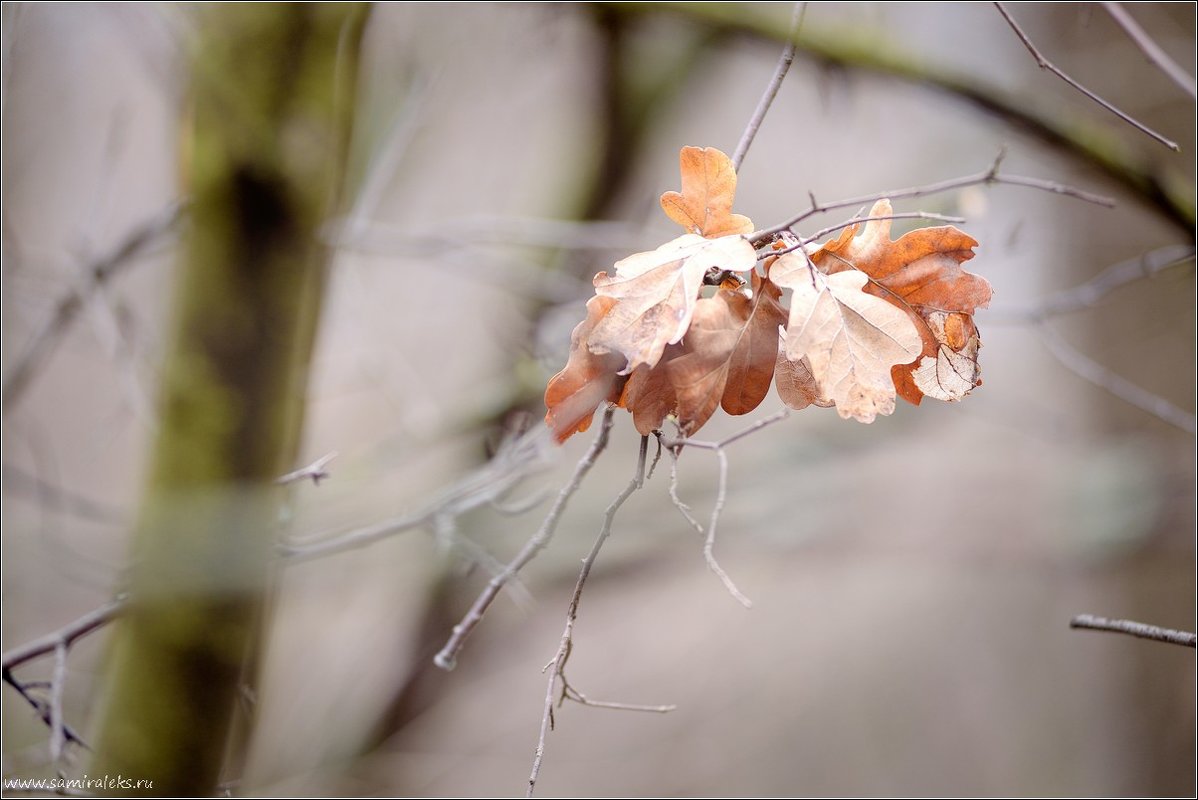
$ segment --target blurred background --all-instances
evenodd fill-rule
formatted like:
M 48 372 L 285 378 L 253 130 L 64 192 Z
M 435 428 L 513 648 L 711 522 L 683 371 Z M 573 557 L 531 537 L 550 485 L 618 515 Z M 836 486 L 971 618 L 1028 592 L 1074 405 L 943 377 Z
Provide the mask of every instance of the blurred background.
M 1194 630 L 1194 100 L 1149 62 L 1100 4 L 1017 4 L 1010 11 L 1048 58 L 1103 97 L 1182 146 L 1174 154 L 1041 71 L 991 4 L 815 4 L 802 27 L 824 56 L 802 49 L 741 169 L 736 209 L 764 228 L 807 208 L 809 192 L 826 201 L 984 172 L 1005 146 L 1003 169 L 1114 197 L 1115 209 L 1028 188 L 980 185 L 895 205 L 962 216 L 979 246 L 969 268 L 993 283 L 993 308 L 978 313 L 985 384 L 960 404 L 908 405 L 866 427 L 813 407 L 728 447 L 728 487 L 716 552 L 754 608 L 738 605 L 703 564 L 701 539 L 670 503 L 667 464 L 622 509 L 583 596 L 568 677 L 591 698 L 679 706 L 663 716 L 564 705 L 549 739 L 538 792 L 549 795 L 1183 795 L 1195 792 L 1194 652 L 1181 648 L 1067 627 L 1073 614 L 1092 613 Z M 292 485 L 283 526 L 290 537 L 326 536 L 422 510 L 471 477 L 511 432 L 540 425 L 544 381 L 562 366 L 595 272 L 679 234 L 656 200 L 678 184 L 678 148 L 690 144 L 733 150 L 782 50 L 776 42 L 715 22 L 722 6 L 644 11 L 623 6 L 398 4 L 374 8 L 365 38 L 353 165 L 356 207 L 327 228 L 336 255 L 318 339 L 301 465 L 335 450 L 328 481 Z M 118 588 L 150 443 L 183 200 L 190 8 L 167 4 L 3 5 L 3 646 L 6 651 L 99 606 Z M 594 434 L 536 447 L 512 500 L 543 499 L 521 515 L 482 505 L 459 517 L 453 537 L 413 530 L 361 549 L 281 569 L 256 705 L 257 725 L 236 790 L 248 794 L 517 795 L 525 789 L 552 658 L 580 563 L 610 502 L 632 474 L 639 437 L 621 410 L 608 448 L 569 508 L 551 545 L 498 601 L 449 674 L 431 660 L 488 577 L 488 558 L 507 561 L 537 526 Z M 947 74 L 1065 126 L 1138 176 L 1166 176 L 1190 210 L 1188 224 L 1072 148 L 943 88 Z M 78 772 L 84 752 L 50 763 L 46 728 L 7 685 L 3 693 L 4 777 Z M 94 716 L 104 631 L 72 647 L 62 696 L 66 722 L 85 733 Z M 1193 69 L 1195 6 L 1142 3 L 1128 8 L 1160 48 Z M 678 462 L 679 494 L 704 521 L 716 500 L 717 460 L 698 449 Z M 1105 292 L 1059 295 L 1146 253 L 1158 268 Z M 752 416 L 715 416 L 700 436 L 714 441 L 782 407 L 773 393 Z M 731 14 L 786 32 L 790 4 L 739 4 Z M 911 67 L 901 79 L 866 63 L 882 55 Z M 50 676 L 46 660 L 20 667 L 23 680 Z M 848 217 L 853 210 L 809 221 L 805 234 Z M 1053 301 L 1066 310 L 1033 321 Z

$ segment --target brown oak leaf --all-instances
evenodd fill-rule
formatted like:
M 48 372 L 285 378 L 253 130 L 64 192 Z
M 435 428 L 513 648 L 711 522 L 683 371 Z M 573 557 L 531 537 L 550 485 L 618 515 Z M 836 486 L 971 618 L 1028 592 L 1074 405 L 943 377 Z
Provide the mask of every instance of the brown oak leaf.
M 611 298 L 596 295 L 587 302 L 587 317 L 574 328 L 571 337 L 571 349 L 566 366 L 549 380 L 545 393 L 547 412 L 545 420 L 559 442 L 563 442 L 576 432 L 588 430 L 598 405 L 605 400 L 614 402 L 619 398 L 625 379 L 616 375 L 624 360 L 621 355 L 612 353 L 597 354 L 588 349 L 587 338 L 598 322 L 603 319 L 617 302 Z
M 712 238 L 735 234 L 747 234 L 753 231 L 753 224 L 748 217 L 731 213 L 737 182 L 736 172 L 728 156 L 718 149 L 687 146 L 680 151 L 681 192 L 666 192 L 661 197 L 661 206 L 668 217 L 682 226 L 690 233 Z
M 755 250 L 743 236 L 732 235 L 710 240 L 694 234 L 686 234 L 652 251 L 636 254 L 616 263 L 612 277 L 603 271 L 594 277 L 595 294 L 618 301 L 595 326 L 587 340 L 593 353 L 620 353 L 628 360 L 621 374 L 629 374 L 642 364 L 653 367 L 658 363 L 666 346 L 680 341 L 689 329 L 706 272 L 712 268 L 742 272 L 752 269 L 756 262 Z
M 805 358 L 821 395 L 834 402 L 840 416 L 868 423 L 877 416 L 893 413 L 895 401 L 895 388 L 890 375 L 892 366 L 910 363 L 920 354 L 922 346 L 919 332 L 907 313 L 889 303 L 863 291 L 869 279 L 861 271 L 847 270 L 827 275 L 811 266 L 805 253 L 793 252 L 782 256 L 771 265 L 769 276 L 776 284 L 793 290 L 784 350 L 788 360 L 798 362 Z
M 870 220 L 859 237 L 854 225 L 810 255 L 813 261 L 828 274 L 854 268 L 870 276 L 868 291 L 907 312 L 921 335 L 920 356 L 911 363 L 894 366 L 891 376 L 900 396 L 917 406 L 924 395 L 947 401 L 959 400 L 981 382 L 977 359 L 980 341 L 970 315 L 990 302 L 992 291 L 988 280 L 964 270 L 960 264 L 973 257 L 976 240 L 950 225 L 913 230 L 892 242 L 890 238 L 891 220 Z M 888 216 L 893 212 L 888 200 L 880 200 L 871 209 L 869 217 Z
M 644 364 L 638 366 L 628 378 L 618 404 L 627 409 L 632 415 L 635 428 L 642 435 L 646 436 L 661 428 L 667 416 L 675 412 L 677 400 L 667 369 L 669 363 L 681 353 L 680 345 L 668 346 L 660 363 L 652 368 Z
M 665 366 L 676 397 L 676 413 L 679 426 L 684 435 L 691 435 L 704 425 L 720 405 L 728 381 L 732 358 L 742 340 L 751 312 L 751 301 L 743 294 L 728 287 L 721 287 L 715 296 L 698 300 L 692 324 L 683 342 L 683 353 L 669 361 Z
M 721 403 L 725 412 L 734 415 L 748 414 L 760 404 L 768 393 L 774 375 L 779 341 L 779 329 L 786 324 L 787 312 L 781 304 L 782 289 L 767 278 L 754 274 L 752 278 L 752 300 L 737 292 L 728 299 L 729 304 L 748 305 L 747 319 L 729 361 L 728 376 Z

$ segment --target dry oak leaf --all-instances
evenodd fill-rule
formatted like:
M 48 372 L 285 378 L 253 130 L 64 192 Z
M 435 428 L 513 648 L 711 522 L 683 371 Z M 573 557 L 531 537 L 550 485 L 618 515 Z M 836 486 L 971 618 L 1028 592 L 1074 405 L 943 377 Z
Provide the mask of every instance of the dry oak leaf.
M 620 353 L 628 360 L 620 374 L 630 374 L 640 365 L 656 366 L 666 346 L 680 341 L 689 328 L 706 272 L 711 268 L 741 272 L 751 270 L 756 262 L 756 253 L 745 237 L 736 234 L 710 240 L 694 234 L 686 234 L 651 251 L 635 254 L 617 263 L 612 276 L 603 271 L 594 277 L 596 295 L 616 300 L 615 304 L 595 326 L 586 339 L 593 354 Z
M 780 302 L 782 289 L 767 278 L 754 274 L 752 278 L 752 300 L 739 292 L 728 295 L 726 300 L 736 312 L 748 317 L 729 360 L 727 382 L 721 400 L 721 405 L 725 412 L 732 415 L 744 415 L 755 409 L 767 395 L 774 375 L 779 343 L 779 329 L 787 323 L 787 312 Z M 741 310 L 741 306 L 747 307 L 747 311 Z
M 692 323 L 682 344 L 683 353 L 664 364 L 676 397 L 676 414 L 681 432 L 688 437 L 705 424 L 720 405 L 727 386 L 733 356 L 744 336 L 752 309 L 750 298 L 728 286 L 722 286 L 713 297 L 700 299 L 697 303 Z
M 690 233 L 712 238 L 735 234 L 748 234 L 754 230 L 751 220 L 743 215 L 731 213 L 737 182 L 736 172 L 728 156 L 716 148 L 685 146 L 680 150 L 681 193 L 670 191 L 660 197 L 661 206 L 668 217 L 682 226 Z
M 677 400 L 667 369 L 670 362 L 681 353 L 680 345 L 670 345 L 666 349 L 661 361 L 653 369 L 644 364 L 637 367 L 628 378 L 618 404 L 632 414 L 634 426 L 640 435 L 649 436 L 653 431 L 661 429 L 667 416 L 675 412 Z
M 606 400 L 614 403 L 619 397 L 625 380 L 616 374 L 624 360 L 621 355 L 611 353 L 597 354 L 588 349 L 587 338 L 598 322 L 605 317 L 617 302 L 610 297 L 594 296 L 587 302 L 587 317 L 574 328 L 571 337 L 571 349 L 566 366 L 549 380 L 545 393 L 547 412 L 545 420 L 560 444 L 575 433 L 587 430 L 600 403 Z
M 895 402 L 895 388 L 890 375 L 891 367 L 916 360 L 923 346 L 918 330 L 905 311 L 862 290 L 869 280 L 863 272 L 848 270 L 828 275 L 812 267 L 805 253 L 793 252 L 780 257 L 771 265 L 769 277 L 779 285 L 793 290 L 784 350 L 786 358 L 795 363 L 805 358 L 822 397 L 832 401 L 841 417 L 870 424 L 877 416 L 893 413 Z
M 951 225 L 912 230 L 895 241 L 890 240 L 891 219 L 867 221 L 861 236 L 854 236 L 857 226 L 852 226 L 811 254 L 812 261 L 829 274 L 854 267 L 869 276 L 871 283 L 866 290 L 908 313 L 919 331 L 922 342 L 920 356 L 912 363 L 893 367 L 892 378 L 900 396 L 917 406 L 924 395 L 947 401 L 959 400 L 981 382 L 976 357 L 981 344 L 969 315 L 990 302 L 992 290 L 988 280 L 962 269 L 961 264 L 974 256 L 973 249 L 979 243 Z M 879 200 L 870 211 L 871 218 L 893 214 L 889 200 Z
M 775 369 L 775 383 L 779 397 L 785 405 L 794 410 L 801 410 L 809 406 L 830 407 L 834 405 L 833 401 L 824 396 L 812 374 L 810 364 L 805 357 L 797 361 L 792 361 L 787 357 L 784 346 L 778 348 Z

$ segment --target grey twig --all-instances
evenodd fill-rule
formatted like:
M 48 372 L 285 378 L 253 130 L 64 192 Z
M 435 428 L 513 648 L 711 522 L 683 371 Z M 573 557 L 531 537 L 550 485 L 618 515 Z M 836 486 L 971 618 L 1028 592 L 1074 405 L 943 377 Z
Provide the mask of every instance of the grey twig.
M 543 760 L 547 735 L 554 725 L 553 707 L 558 700 L 558 681 L 565 681 L 564 670 L 573 645 L 572 635 L 584 586 L 600 550 L 610 534 L 615 514 L 628 498 L 643 485 L 647 458 L 648 437 L 642 436 L 636 471 L 633 477 L 607 508 L 601 528 L 590 550 L 584 559 L 568 608 L 565 626 L 556 653 L 544 669 L 549 675 L 539 735 L 527 789 L 527 797 L 533 795 Z
M 670 495 L 673 502 L 683 516 L 702 535 L 705 529 L 691 514 L 689 508 L 677 496 L 677 460 L 682 448 L 687 446 L 713 451 L 719 461 L 719 479 L 716 499 L 706 531 L 703 554 L 708 567 L 720 580 L 731 596 L 747 608 L 752 608 L 752 603 L 737 587 L 732 579 L 715 558 L 714 549 L 718 521 L 726 499 L 727 473 L 727 458 L 724 448 L 765 427 L 788 417 L 790 412 L 783 410 L 760 420 L 718 442 L 681 439 L 663 442 L 663 446 L 670 451 L 674 460 L 671 476 Z
M 570 499 L 580 486 L 583 479 L 593 466 L 598 456 L 607 446 L 614 417 L 614 407 L 609 407 L 605 411 L 597 434 L 589 449 L 578 463 L 570 479 L 559 493 L 555 502 L 536 533 L 530 538 L 516 556 L 503 569 L 493 576 L 464 617 L 453 629 L 450 638 L 434 658 L 434 663 L 442 669 L 449 670 L 455 666 L 457 657 L 467 639 L 506 584 L 547 545 L 553 535 Z
M 57 302 L 54 309 L 32 335 L 4 379 L 0 395 L 5 414 L 12 407 L 31 383 L 37 372 L 61 337 L 67 331 L 89 299 L 109 281 L 144 254 L 165 235 L 171 231 L 182 215 L 185 206 L 181 203 L 173 205 L 136 228 L 111 252 L 94 260 L 83 268 L 83 281 L 81 285 L 70 288 Z
M 1005 184 L 1032 188 L 1072 197 L 1076 199 L 1110 208 L 1115 206 L 1115 201 L 1108 197 L 1087 192 L 1059 183 L 1036 178 L 1000 174 L 999 169 L 1006 152 L 1001 150 L 992 165 L 986 170 L 975 174 L 919 186 L 896 189 L 821 204 L 809 191 L 810 205 L 808 209 L 793 216 L 786 221 L 752 233 L 748 238 L 757 244 L 774 234 L 787 230 L 814 215 L 843 208 L 866 205 L 881 199 L 893 200 L 918 197 L 976 185 Z
M 994 5 L 1042 69 L 1046 69 L 1056 75 L 1082 94 L 1147 135 L 1175 151 L 1181 150 L 1177 144 L 1122 111 L 1095 93 L 1083 86 L 1044 57 L 1007 11 L 1001 2 L 995 2 Z
M 66 743 L 71 742 L 87 747 L 85 743 L 64 720 L 62 710 L 62 699 L 66 676 L 66 659 L 69 648 L 74 642 L 101 627 L 114 618 L 125 606 L 125 597 L 118 597 L 104 606 L 88 613 L 52 632 L 4 653 L 1 660 L 3 680 L 11 686 L 34 710 L 51 731 L 51 761 L 58 761 Z M 12 670 L 27 662 L 52 653 L 56 657 L 51 678 L 47 687 L 49 698 L 48 702 L 33 696 L 29 691 L 29 685 L 22 683 L 12 674 Z
M 1141 50 L 1146 57 L 1192 98 L 1198 97 L 1198 88 L 1193 77 L 1167 55 L 1159 46 L 1118 3 L 1104 1 L 1103 6 L 1116 22 Z
M 1192 434 L 1198 432 L 1198 426 L 1194 415 L 1176 406 L 1167 400 L 1131 382 L 1080 352 L 1046 324 L 1039 322 L 1034 328 L 1051 353 L 1062 365 L 1084 379 L 1165 422 Z
M 592 700 L 569 684 L 563 677 L 563 692 L 565 698 L 583 705 L 591 707 L 652 713 L 667 713 L 677 709 L 676 704 L 664 704 L 654 705 Z
M 738 171 L 767 113 L 779 90 L 780 86 L 793 62 L 796 50 L 795 40 L 801 25 L 806 6 L 806 2 L 797 2 L 793 10 L 788 42 L 784 48 L 774 72 L 749 121 L 736 147 L 732 159 L 733 171 Z
M 1118 619 L 1114 620 L 1094 615 L 1085 614 L 1074 617 L 1070 622 L 1070 629 L 1087 629 L 1121 633 L 1141 638 L 1195 648 L 1198 638 L 1195 633 L 1165 628 L 1134 621 Z
M 283 485 L 310 478 L 315 486 L 319 486 L 321 480 L 328 478 L 330 474 L 325 468 L 338 454 L 335 450 L 318 458 L 309 464 L 276 479 L 277 484 Z

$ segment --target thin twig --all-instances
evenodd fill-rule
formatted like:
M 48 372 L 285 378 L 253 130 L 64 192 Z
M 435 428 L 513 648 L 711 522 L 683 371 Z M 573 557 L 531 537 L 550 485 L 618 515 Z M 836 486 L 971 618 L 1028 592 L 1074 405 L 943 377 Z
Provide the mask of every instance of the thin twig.
M 673 504 L 679 511 L 684 518 L 701 536 L 705 533 L 702 524 L 690 513 L 690 507 L 681 500 L 677 492 L 678 486 L 678 450 L 674 448 L 668 448 L 672 459 L 669 495 Z
M 597 434 L 589 449 L 578 463 L 570 479 L 560 492 L 555 502 L 536 533 L 530 538 L 516 556 L 500 572 L 493 576 L 464 617 L 453 629 L 451 636 L 434 658 L 434 663 L 442 669 L 451 670 L 455 666 L 457 657 L 469 636 L 481 621 L 486 612 L 505 585 L 549 543 L 570 499 L 607 445 L 614 418 L 614 407 L 609 407 L 605 411 Z
M 1180 147 L 1176 143 L 1160 134 L 1119 109 L 1069 76 L 1044 57 L 1010 15 L 1001 2 L 994 2 L 995 6 L 1042 69 L 1046 69 L 1059 77 L 1072 87 L 1137 129 L 1175 151 L 1179 151 Z
M 335 450 L 318 458 L 309 464 L 275 479 L 277 484 L 283 485 L 310 478 L 315 486 L 319 486 L 321 480 L 328 478 L 330 474 L 325 468 L 338 454 Z
M 585 706 L 618 710 L 654 713 L 667 713 L 677 709 L 676 704 L 663 704 L 655 705 L 593 700 L 566 682 L 563 675 L 563 692 L 565 698 Z
M 5 378 L 0 392 L 4 413 L 15 406 L 16 402 L 28 387 L 54 347 L 71 325 L 88 300 L 106 283 L 143 255 L 165 235 L 171 231 L 183 214 L 184 205 L 177 202 L 131 231 L 129 235 L 110 252 L 83 266 L 81 285 L 71 287 L 57 302 L 54 309 L 29 339 Z
M 762 253 L 763 257 L 782 255 L 814 242 L 823 237 L 842 229 L 862 223 L 906 219 L 921 219 L 961 224 L 967 221 L 964 218 L 927 212 L 919 211 L 915 212 L 903 212 L 885 215 L 858 217 L 827 227 L 799 240 L 796 244 L 780 250 L 773 250 Z
M 557 698 L 557 687 L 559 679 L 565 682 L 564 669 L 572 648 L 572 635 L 583 588 L 600 550 L 610 534 L 615 514 L 624 503 L 644 482 L 647 455 L 648 437 L 642 435 L 635 475 L 606 509 L 602 526 L 590 550 L 583 561 L 567 612 L 566 623 L 555 655 L 544 669 L 549 672 L 546 694 L 536 749 L 527 787 L 527 796 L 531 798 L 542 765 L 547 736 L 554 724 L 553 708 Z
M 1098 616 L 1083 614 L 1074 617 L 1070 622 L 1070 629 L 1086 629 L 1121 633 L 1137 637 L 1194 648 L 1198 642 L 1198 637 L 1195 633 L 1165 628 L 1134 621 L 1118 619 L 1114 620 Z
M 1141 50 L 1146 57 L 1192 98 L 1198 97 L 1198 88 L 1193 77 L 1167 55 L 1160 47 L 1118 3 L 1104 2 L 1104 7 L 1116 22 Z
M 1051 353 L 1062 365 L 1084 379 L 1165 422 L 1192 434 L 1198 432 L 1198 423 L 1194 415 L 1176 406 L 1164 398 L 1154 394 L 1117 374 L 1077 350 L 1047 325 L 1042 322 L 1035 325 L 1035 329 Z
M 714 450 L 719 462 L 719 480 L 717 496 L 707 530 L 707 534 L 703 550 L 704 557 L 708 566 L 717 576 L 731 595 L 746 608 L 752 608 L 752 603 L 738 588 L 727 573 L 719 564 L 714 555 L 714 549 L 718 520 L 725 502 L 727 479 L 727 458 L 723 447 Z
M 784 79 L 794 60 L 796 49 L 796 40 L 806 8 L 806 2 L 798 2 L 793 9 L 788 42 L 784 48 L 774 72 L 749 121 L 736 147 L 731 160 L 734 171 L 738 171 Z
M 825 203 L 818 202 L 812 193 L 808 193 L 811 203 L 808 209 L 795 215 L 786 221 L 752 233 L 748 238 L 755 243 L 759 243 L 774 234 L 787 230 L 808 218 L 817 214 L 848 207 L 861 206 L 885 199 L 893 200 L 918 197 L 976 185 L 1004 184 L 1028 187 L 1068 196 L 1088 202 L 1110 208 L 1115 207 L 1115 201 L 1111 198 L 1087 192 L 1055 182 L 1030 177 L 1001 175 L 998 171 L 1006 152 L 1001 150 L 989 169 L 975 174 L 919 186 L 891 190 Z

